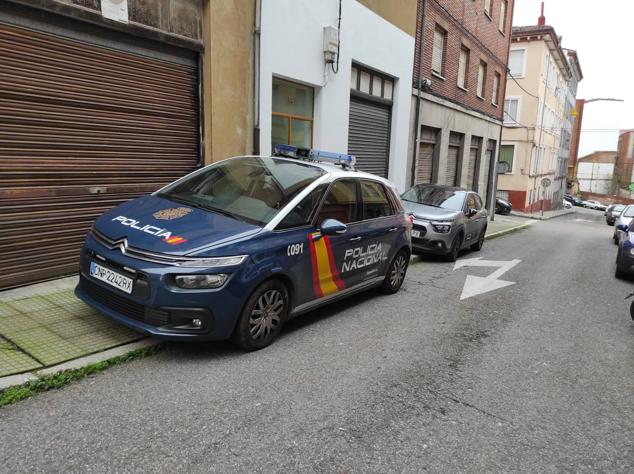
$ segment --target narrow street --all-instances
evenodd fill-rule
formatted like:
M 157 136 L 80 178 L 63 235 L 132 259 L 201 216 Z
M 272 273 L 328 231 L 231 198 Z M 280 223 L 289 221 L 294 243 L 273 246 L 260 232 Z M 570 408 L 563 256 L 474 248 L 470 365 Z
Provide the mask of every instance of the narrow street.
M 460 301 L 466 275 L 485 277 L 495 268 L 466 266 L 453 270 L 455 264 L 414 257 L 403 290 L 395 296 L 364 294 L 290 322 L 277 344 L 256 353 L 243 353 L 226 344 L 202 345 L 169 344 L 159 355 L 117 367 L 78 383 L 0 410 L 0 471 L 69 471 L 100 472 L 165 471 L 224 472 L 271 471 L 314 472 L 469 472 L 488 471 L 563 472 L 631 472 L 634 466 L 632 392 L 634 368 L 634 327 L 624 297 L 632 288 L 632 282 L 614 279 L 615 246 L 602 212 L 581 210 L 572 215 L 536 223 L 528 229 L 486 242 L 482 251 L 463 254 L 461 260 L 478 257 L 496 261 L 522 260 L 500 277 L 515 284 Z

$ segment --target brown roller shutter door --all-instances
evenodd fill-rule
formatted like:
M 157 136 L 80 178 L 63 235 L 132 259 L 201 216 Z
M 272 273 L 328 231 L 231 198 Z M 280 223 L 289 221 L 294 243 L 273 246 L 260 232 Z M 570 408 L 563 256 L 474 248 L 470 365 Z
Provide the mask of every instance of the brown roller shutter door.
M 419 153 L 416 170 L 416 184 L 426 184 L 432 182 L 433 172 L 433 159 L 437 134 L 437 130 L 426 127 L 422 127 L 421 129 Z
M 106 210 L 124 201 L 155 190 L 194 169 L 197 165 L 199 153 L 198 84 L 196 67 L 168 62 L 76 41 L 53 35 L 0 24 L 0 287 L 8 287 L 75 272 L 81 244 L 93 221 Z
M 456 181 L 457 172 L 458 158 L 460 147 L 458 146 L 450 145 L 448 148 L 447 161 L 446 180 L 445 184 L 449 186 L 456 186 Z

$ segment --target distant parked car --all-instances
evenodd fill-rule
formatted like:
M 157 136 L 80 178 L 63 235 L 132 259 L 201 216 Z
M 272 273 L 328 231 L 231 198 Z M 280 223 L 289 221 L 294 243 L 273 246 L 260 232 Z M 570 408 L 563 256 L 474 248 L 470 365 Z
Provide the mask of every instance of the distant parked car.
M 605 211 L 608 207 L 598 201 L 594 200 L 586 200 L 588 201 L 583 201 L 583 206 L 590 209 L 600 210 Z
M 512 207 L 511 203 L 505 200 L 498 197 L 497 199 L 496 197 L 496 202 L 495 213 L 503 215 L 508 215 L 512 211 Z
M 567 194 L 564 195 L 564 200 L 570 203 L 574 206 L 579 206 L 580 208 L 583 204 L 583 201 L 580 199 L 571 195 Z
M 618 245 L 620 240 L 626 233 L 621 226 L 628 227 L 632 221 L 634 217 L 634 205 L 629 205 L 625 207 L 625 208 L 617 218 L 615 222 L 615 228 L 613 236 L 613 240 L 616 245 Z
M 458 188 L 440 185 L 421 184 L 412 187 L 401 196 L 407 213 L 413 216 L 413 228 L 411 232 L 413 252 L 443 255 L 450 261 L 455 261 L 460 250 L 469 247 L 473 250 L 480 250 L 483 245 L 488 219 L 488 214 L 481 198 L 477 193 Z
M 622 224 L 618 224 L 617 227 L 620 227 L 619 231 L 623 232 L 622 238 L 620 239 L 618 253 L 617 251 L 615 277 L 618 278 L 622 278 L 628 275 L 634 275 L 634 220 L 628 225 Z
M 563 208 L 566 209 L 571 209 L 573 206 L 574 205 L 570 202 L 564 199 L 562 202 Z
M 606 222 L 609 225 L 613 225 L 618 217 L 626 206 L 622 204 L 612 204 L 607 208 L 605 212 Z

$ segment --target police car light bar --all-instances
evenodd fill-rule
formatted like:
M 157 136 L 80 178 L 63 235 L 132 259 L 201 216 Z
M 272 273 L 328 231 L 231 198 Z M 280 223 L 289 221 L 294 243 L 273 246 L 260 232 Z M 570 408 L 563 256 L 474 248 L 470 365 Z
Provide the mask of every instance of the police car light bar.
M 326 161 L 333 162 L 342 166 L 353 168 L 356 162 L 356 157 L 352 155 L 343 154 L 312 149 L 300 148 L 285 144 L 279 144 L 275 146 L 275 154 L 279 156 L 283 156 L 295 158 L 306 158 L 313 161 Z

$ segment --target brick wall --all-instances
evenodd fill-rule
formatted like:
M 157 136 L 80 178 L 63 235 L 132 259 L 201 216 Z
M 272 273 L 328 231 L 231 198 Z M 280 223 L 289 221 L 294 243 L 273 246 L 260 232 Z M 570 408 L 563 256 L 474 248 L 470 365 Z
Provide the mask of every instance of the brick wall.
M 500 120 L 503 116 L 503 96 L 506 86 L 506 69 L 511 32 L 513 6 L 514 0 L 507 0 L 506 19 L 503 35 L 499 30 L 500 4 L 503 0 L 491 0 L 491 17 L 487 16 L 484 11 L 484 0 L 419 0 L 414 73 L 414 84 L 418 83 L 421 39 L 421 21 L 424 2 L 427 2 L 424 46 L 423 77 L 432 81 L 431 93 Z M 433 74 L 431 69 L 434 32 L 437 24 L 447 32 L 443 75 L 444 80 Z M 459 54 L 463 45 L 470 50 L 466 91 L 457 86 Z M 476 96 L 478 68 L 480 59 L 487 64 L 484 99 Z M 491 103 L 494 72 L 500 73 L 499 98 L 497 107 Z

